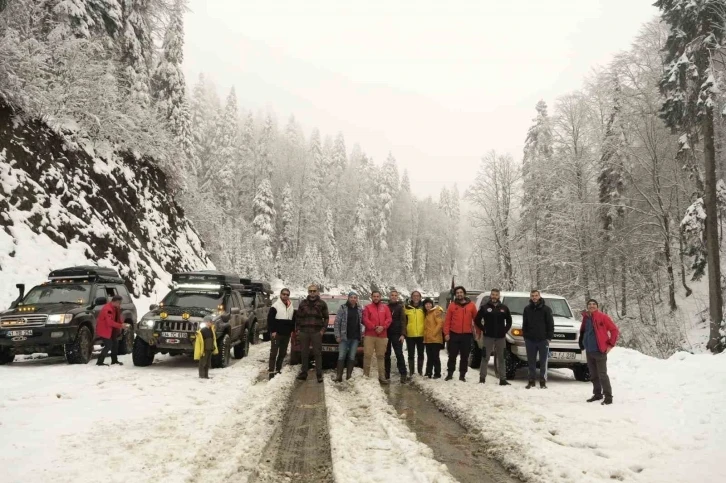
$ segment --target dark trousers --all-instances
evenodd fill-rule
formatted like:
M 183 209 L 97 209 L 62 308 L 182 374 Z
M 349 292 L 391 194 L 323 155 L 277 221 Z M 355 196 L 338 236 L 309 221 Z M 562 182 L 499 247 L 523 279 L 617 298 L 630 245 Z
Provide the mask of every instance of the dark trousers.
M 290 340 L 290 334 L 285 335 L 277 333 L 276 337 L 271 340 L 271 347 L 269 361 L 269 372 L 272 373 L 281 371 L 284 359 L 287 353 L 288 347 Z
M 97 364 L 100 365 L 104 364 L 105 357 L 109 354 L 109 350 L 111 354 L 111 360 L 113 364 L 119 363 L 117 357 L 119 344 L 118 339 L 113 337 L 110 339 L 102 339 L 103 343 L 103 348 L 101 353 L 97 361 Z
M 415 353 L 418 352 L 417 369 L 419 374 L 421 374 L 423 370 L 424 358 L 424 337 L 407 337 L 406 341 L 408 357 L 408 362 L 411 375 L 416 372 L 416 368 L 414 366 Z
M 546 340 L 538 341 L 527 339 L 525 339 L 525 345 L 526 349 L 529 373 L 529 380 L 535 381 L 537 356 L 539 356 L 540 368 L 540 380 L 547 381 L 547 367 L 549 351 L 549 342 Z
M 607 354 L 598 352 L 593 353 L 587 352 L 586 354 L 588 367 L 593 385 L 593 393 L 596 395 L 602 395 L 604 391 L 604 396 L 612 397 L 612 390 L 608 374 L 607 373 Z
M 389 337 L 385 357 L 385 369 L 386 379 L 390 378 L 391 370 L 391 355 L 394 351 L 397 361 L 397 367 L 400 375 L 407 375 L 406 365 L 403 353 L 403 343 L 399 340 L 400 336 L 394 336 L 393 338 Z
M 441 375 L 441 369 L 440 352 L 444 344 L 436 343 L 429 343 L 425 344 L 426 356 L 426 375 L 440 377 Z
M 449 341 L 448 342 L 448 352 L 449 356 L 447 368 L 449 374 L 453 374 L 455 370 L 457 356 L 461 356 L 459 367 L 460 376 L 464 376 L 467 372 L 469 355 L 473 338 L 472 334 L 460 334 L 451 332 Z
M 304 328 L 300 330 L 299 337 L 301 347 L 302 369 L 302 373 L 307 373 L 309 369 L 309 363 L 310 345 L 312 344 L 313 355 L 315 358 L 315 366 L 317 375 L 322 375 L 322 336 L 321 329 L 309 328 Z
M 207 379 L 209 378 L 209 370 L 211 366 L 211 363 L 213 350 L 205 350 L 201 355 L 199 362 L 199 377 Z

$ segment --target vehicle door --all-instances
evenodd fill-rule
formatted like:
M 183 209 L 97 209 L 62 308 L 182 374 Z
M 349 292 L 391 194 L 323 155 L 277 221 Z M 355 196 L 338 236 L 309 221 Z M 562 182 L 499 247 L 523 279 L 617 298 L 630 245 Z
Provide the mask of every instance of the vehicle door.
M 110 285 L 97 285 L 95 294 L 93 298 L 91 299 L 94 304 L 93 311 L 93 319 L 94 335 L 96 332 L 96 322 L 98 318 L 100 311 L 104 305 L 110 301 L 112 297 L 118 294 L 118 293 L 114 286 Z M 95 304 L 96 299 L 100 298 L 104 298 L 105 300 L 104 304 Z
M 236 292 L 232 292 L 230 299 L 231 306 L 230 313 L 232 312 L 231 308 L 237 308 L 239 312 L 230 316 L 231 332 L 231 337 L 233 341 L 240 340 L 244 317 L 243 310 L 244 305 L 243 304 L 240 295 Z
M 121 308 L 122 316 L 122 320 L 131 320 L 135 326 L 137 319 L 137 312 L 134 304 L 127 289 L 124 285 L 115 285 L 113 287 L 118 295 L 122 296 Z
M 257 327 L 260 332 L 266 330 L 267 326 L 267 308 L 262 293 L 257 293 L 255 297 L 255 312 L 257 323 Z

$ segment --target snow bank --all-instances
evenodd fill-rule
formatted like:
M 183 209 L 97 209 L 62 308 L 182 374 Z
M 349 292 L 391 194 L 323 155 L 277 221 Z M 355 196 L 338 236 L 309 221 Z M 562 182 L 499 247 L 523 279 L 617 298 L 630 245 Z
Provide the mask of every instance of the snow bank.
M 570 370 L 550 370 L 549 390 L 525 389 L 526 381 L 518 379 L 509 387 L 497 386 L 491 365 L 486 385 L 478 385 L 478 371 L 469 371 L 467 383 L 415 378 L 415 383 L 445 412 L 476 432 L 488 448 L 488 453 L 528 481 L 545 483 L 558 482 L 587 483 L 613 480 L 657 483 L 695 481 L 723 481 L 723 470 L 719 463 L 726 452 L 726 408 L 722 402 L 726 390 L 726 353 L 716 356 L 679 353 L 666 360 L 655 359 L 632 350 L 617 348 L 609 356 L 609 369 L 614 395 L 614 404 L 610 406 L 584 402 L 592 394 L 592 384 L 574 381 Z M 445 366 L 446 357 L 442 351 L 442 362 Z
M 71 366 L 57 358 L 25 359 L 8 366 L 0 366 L 0 464 L 4 468 L 3 482 L 40 481 L 72 482 L 123 481 L 158 482 L 225 481 L 234 475 L 234 481 L 242 481 L 259 460 L 266 443 L 282 414 L 296 374 L 288 369 L 271 381 L 258 382 L 269 346 L 253 346 L 250 357 L 237 361 L 229 368 L 210 371 L 210 380 L 198 380 L 196 365 L 190 358 L 160 356 L 150 368 L 133 367 L 130 356 L 121 356 L 124 367 Z
M 351 381 L 341 384 L 336 384 L 326 380 L 325 396 L 330 433 L 334 475 L 336 482 L 405 482 L 409 481 L 426 482 L 455 482 L 445 465 L 436 461 L 430 448 L 417 440 L 415 435 L 389 404 L 377 380 L 364 378 L 361 370 L 356 369 Z

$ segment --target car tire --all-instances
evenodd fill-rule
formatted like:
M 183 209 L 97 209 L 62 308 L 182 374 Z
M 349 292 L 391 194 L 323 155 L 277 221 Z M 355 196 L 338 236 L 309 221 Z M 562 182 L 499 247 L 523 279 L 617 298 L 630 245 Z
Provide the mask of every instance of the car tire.
M 482 362 L 482 348 L 481 350 L 476 342 L 477 341 L 473 341 L 469 359 L 469 367 L 473 369 L 480 369 Z
M 256 322 L 254 322 L 251 329 L 250 330 L 250 334 L 251 338 L 250 342 L 252 345 L 256 345 L 260 342 L 259 338 L 259 334 L 257 330 L 257 327 Z
M 292 365 L 297 365 L 301 364 L 301 352 L 297 351 L 291 351 L 290 353 L 289 360 L 289 364 Z
M 0 350 L 0 365 L 4 365 L 9 364 L 13 362 L 15 357 L 15 352 L 10 348 L 3 348 L 1 349 Z
M 118 355 L 124 355 L 131 354 L 133 350 L 134 342 L 134 333 L 133 328 L 129 327 L 124 334 L 124 335 L 119 341 Z
M 91 331 L 87 326 L 83 325 L 78 330 L 75 341 L 64 346 L 65 358 L 69 364 L 86 364 L 92 359 L 93 345 L 93 337 Z
M 246 357 L 249 353 L 249 343 L 248 330 L 244 328 L 240 341 L 240 343 L 233 347 L 233 352 L 234 358 L 239 359 Z
M 230 360 L 230 353 L 231 349 L 230 345 L 231 341 L 229 334 L 224 334 L 220 342 L 218 342 L 218 354 L 212 356 L 212 368 L 225 368 L 229 366 Z
M 134 366 L 141 367 L 146 367 L 152 365 L 155 355 L 155 351 L 148 343 L 139 337 L 136 337 L 133 344 L 132 359 Z
M 519 366 L 519 361 L 517 357 L 507 348 L 505 355 L 506 379 L 511 380 L 515 379 L 516 375 L 516 371 Z
M 574 376 L 577 381 L 584 382 L 588 382 L 591 380 L 591 376 L 589 370 L 588 364 L 578 364 L 572 367 Z

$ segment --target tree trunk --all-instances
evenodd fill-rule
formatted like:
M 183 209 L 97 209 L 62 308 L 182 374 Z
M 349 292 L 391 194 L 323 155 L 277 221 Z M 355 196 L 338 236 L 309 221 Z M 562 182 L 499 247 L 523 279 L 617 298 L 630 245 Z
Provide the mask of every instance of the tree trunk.
M 664 254 L 668 277 L 668 284 L 669 302 L 670 310 L 673 311 L 677 310 L 677 306 L 675 296 L 675 282 L 671 251 L 671 239 L 669 217 L 667 214 L 663 218 L 663 222 L 665 229 L 665 233 Z
M 627 268 L 626 264 L 627 262 L 626 257 L 623 253 L 620 258 L 621 278 L 621 310 L 622 316 L 627 316 Z
M 721 284 L 720 255 L 718 233 L 718 215 L 716 181 L 716 156 L 714 142 L 714 128 L 713 109 L 709 109 L 703 119 L 704 137 L 705 189 L 704 202 L 706 214 L 705 227 L 705 233 L 707 252 L 709 296 L 710 332 L 708 347 L 713 353 L 719 353 L 723 351 L 720 332 L 723 318 L 723 300 Z
M 535 214 L 534 219 L 534 232 L 535 254 L 535 274 L 534 287 L 540 290 L 541 284 L 541 269 L 540 265 L 541 255 L 541 249 L 539 235 L 539 231 L 538 214 Z

